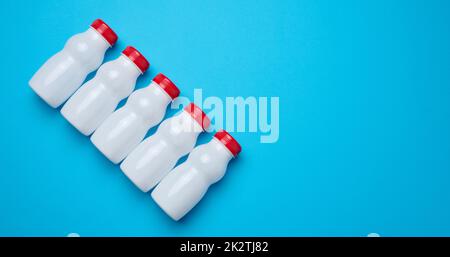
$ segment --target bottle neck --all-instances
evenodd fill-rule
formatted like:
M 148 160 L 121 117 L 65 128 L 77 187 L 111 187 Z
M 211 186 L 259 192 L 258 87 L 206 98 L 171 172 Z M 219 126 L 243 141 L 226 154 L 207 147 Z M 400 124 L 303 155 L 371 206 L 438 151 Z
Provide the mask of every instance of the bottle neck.
M 161 99 L 161 103 L 164 104 L 165 108 L 172 100 L 172 98 L 156 83 L 152 81 L 150 85 L 148 86 L 147 87 L 148 92 L 153 95 L 158 97 L 158 99 Z
M 226 146 L 217 139 L 218 138 L 213 137 L 213 139 L 209 142 L 217 155 L 220 155 L 223 159 L 227 161 L 227 163 L 232 159 L 235 157 L 233 155 Z
M 204 131 L 202 127 L 187 111 L 183 110 L 180 114 L 180 118 L 184 120 L 184 122 L 182 122 L 183 126 L 183 130 L 187 132 L 196 133 L 197 135 Z
M 190 115 L 190 114 L 183 111 L 175 116 L 169 119 L 167 119 L 159 126 L 156 134 L 162 136 L 163 140 L 168 142 L 167 146 L 170 147 L 170 150 L 174 156 L 180 157 L 189 153 L 194 147 L 197 140 L 198 136 L 203 130 Z
M 115 60 L 123 67 L 124 71 L 128 72 L 130 75 L 137 79 L 142 73 L 140 69 L 127 57 L 124 55 L 122 54 Z
M 105 53 L 108 48 L 113 47 L 110 44 L 98 31 L 91 27 L 88 27 L 90 28 L 86 31 L 89 35 L 90 33 L 91 38 L 93 38 L 103 43 L 101 45 L 103 46 Z
M 149 86 L 137 90 L 132 93 L 128 98 L 126 106 L 141 117 L 143 122 L 145 126 L 149 128 L 154 126 L 162 120 L 166 112 L 167 106 L 171 102 L 171 98 L 160 89 L 157 84 L 152 82 Z
M 191 154 L 188 159 L 188 161 L 190 160 L 194 162 L 193 164 L 197 170 L 200 177 L 202 177 L 207 186 L 217 182 L 219 180 L 225 175 L 229 161 L 234 157 L 229 151 L 220 141 L 214 138 L 206 144 L 197 147 Z M 197 161 L 193 161 L 194 159 Z

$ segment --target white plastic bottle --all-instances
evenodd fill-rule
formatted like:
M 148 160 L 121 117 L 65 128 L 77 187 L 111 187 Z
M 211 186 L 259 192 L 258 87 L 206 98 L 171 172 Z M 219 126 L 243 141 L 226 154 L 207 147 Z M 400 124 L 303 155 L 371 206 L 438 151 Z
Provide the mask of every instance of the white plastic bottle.
M 30 87 L 44 100 L 52 107 L 56 108 L 69 98 L 80 86 L 86 78 L 87 75 L 98 68 L 103 61 L 104 55 L 107 49 L 116 43 L 118 37 L 114 31 L 105 23 L 101 19 L 97 19 L 91 25 L 87 31 L 72 36 L 66 43 L 63 49 L 46 61 L 34 75 L 29 82 Z
M 229 134 L 224 130 L 216 133 L 214 137 L 209 143 L 198 146 L 190 153 L 188 159 L 183 163 L 178 166 L 165 177 L 163 179 L 153 191 L 151 195 L 158 205 L 174 220 L 178 220 L 190 211 L 202 198 L 207 191 L 210 185 L 218 181 L 224 176 L 228 163 L 231 159 L 239 154 L 241 147 L 237 141 Z
M 162 122 L 155 133 L 139 144 L 127 157 L 120 166 L 122 170 L 135 185 L 144 192 L 148 191 L 156 185 L 175 165 L 179 158 L 189 153 L 195 145 L 198 135 L 209 126 L 210 120 L 200 108 L 191 103 L 179 114 Z
M 67 101 L 61 110 L 62 115 L 75 127 L 85 135 L 91 135 L 95 130 L 115 109 L 120 101 L 128 96 L 134 90 L 137 78 L 148 69 L 149 63 L 142 54 L 137 51 L 134 47 L 128 46 L 122 53 L 120 57 L 101 66 L 97 72 L 94 78 L 88 81 Z
M 180 91 L 171 80 L 161 73 L 155 77 L 150 85 L 144 88 L 134 91 L 129 97 L 126 104 L 108 117 L 98 128 L 94 133 L 91 138 L 92 143 L 110 160 L 116 164 L 123 160 L 144 138 L 148 130 L 160 122 L 163 118 L 166 112 L 166 108 L 169 103 L 179 95 Z

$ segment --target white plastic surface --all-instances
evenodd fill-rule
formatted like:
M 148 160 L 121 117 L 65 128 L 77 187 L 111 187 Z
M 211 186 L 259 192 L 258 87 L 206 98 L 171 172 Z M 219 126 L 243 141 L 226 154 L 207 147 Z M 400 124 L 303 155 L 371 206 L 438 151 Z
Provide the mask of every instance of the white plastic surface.
M 30 87 L 44 100 L 52 107 L 56 108 L 69 98 L 80 86 L 86 78 L 89 73 L 97 69 L 103 61 L 104 55 L 106 51 L 110 46 L 107 42 L 96 30 L 90 28 L 86 31 L 75 35 L 68 39 L 63 49 L 47 60 L 33 76 L 29 82 Z
M 144 192 L 148 191 L 156 185 L 175 165 L 179 158 L 189 153 L 195 145 L 198 135 L 203 131 L 201 126 L 194 120 L 190 114 L 183 110 L 180 114 L 168 119 L 164 120 L 160 125 L 155 133 L 140 143 L 128 156 L 120 165 L 121 169 L 136 186 Z
M 172 100 L 166 92 L 153 81 L 149 86 L 135 91 L 130 95 L 125 105 L 121 108 L 117 110 L 106 119 L 98 128 L 94 133 L 91 138 L 92 143 L 111 161 L 116 164 L 123 160 L 143 139 L 150 128 L 158 124 L 163 118 L 165 114 L 167 106 Z
M 207 191 L 210 185 L 218 181 L 224 176 L 228 163 L 233 157 L 231 153 L 219 140 L 213 138 L 209 143 L 198 146 L 190 153 L 188 159 L 183 163 L 178 166 L 172 171 L 156 186 L 151 195 L 158 205 L 174 220 L 178 220 L 188 213 L 202 198 Z
M 128 96 L 135 89 L 136 80 L 141 73 L 137 66 L 132 61 L 122 54 L 119 58 L 101 65 L 94 78 L 82 85 L 65 104 L 60 113 L 75 127 L 85 135 L 91 135 L 95 130 L 115 109 L 120 101 Z

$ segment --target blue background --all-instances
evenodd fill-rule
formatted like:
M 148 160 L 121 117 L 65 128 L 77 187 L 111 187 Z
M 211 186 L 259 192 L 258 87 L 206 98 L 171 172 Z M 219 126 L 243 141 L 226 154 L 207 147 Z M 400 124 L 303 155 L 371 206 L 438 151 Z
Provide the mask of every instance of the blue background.
M 86 236 L 365 236 L 372 232 L 385 236 L 450 236 L 450 2 L 444 0 L 292 1 L 2 1 L 0 11 L 2 61 L 0 67 L 1 121 L 0 236 L 65 236 L 71 232 Z M 270 96 L 280 97 L 280 138 L 276 144 L 260 144 L 258 133 L 233 133 L 243 146 L 242 155 L 231 164 L 224 179 L 212 187 L 200 204 L 180 222 L 174 222 L 161 211 L 147 194 L 142 193 L 83 136 L 67 123 L 58 112 L 41 101 L 28 86 L 28 80 L 46 59 L 61 49 L 71 35 L 84 31 L 93 20 L 101 17 L 119 34 L 118 44 L 106 54 L 106 60 L 115 59 L 126 45 L 131 44 L 147 56 L 153 66 L 138 82 L 138 87 L 145 87 L 158 72 L 164 72 L 176 82 L 185 97 L 193 97 L 193 88 L 203 88 L 203 96 Z M 207 142 L 212 135 L 203 135 L 198 142 Z

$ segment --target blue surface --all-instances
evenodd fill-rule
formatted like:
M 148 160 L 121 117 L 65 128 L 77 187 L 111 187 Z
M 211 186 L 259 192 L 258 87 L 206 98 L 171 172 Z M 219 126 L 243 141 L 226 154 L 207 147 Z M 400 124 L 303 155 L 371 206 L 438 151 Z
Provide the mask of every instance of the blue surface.
M 0 65 L 1 115 L 0 236 L 65 236 L 71 232 L 86 236 L 364 236 L 373 232 L 386 236 L 450 236 L 450 2 L 442 0 L 410 1 L 379 0 L 375 1 L 127 1 L 2 1 L 0 11 L 2 61 Z M 280 98 L 280 138 L 276 144 L 260 144 L 259 133 L 233 133 L 243 146 L 242 155 L 231 164 L 224 179 L 212 187 L 200 204 L 182 222 L 174 222 L 161 211 L 147 194 L 142 193 L 83 136 L 68 124 L 59 113 L 40 100 L 28 86 L 28 80 L 44 61 L 62 47 L 68 37 L 85 29 L 97 17 L 104 19 L 119 34 L 119 42 L 106 56 L 107 60 L 115 59 L 126 45 L 131 44 L 141 50 L 153 64 L 150 71 L 138 80 L 138 88 L 147 85 L 155 74 L 163 71 L 178 84 L 184 96 L 193 97 L 193 88 L 203 88 L 203 96 L 267 96 Z M 212 135 L 204 135 L 199 142 L 206 142 Z

